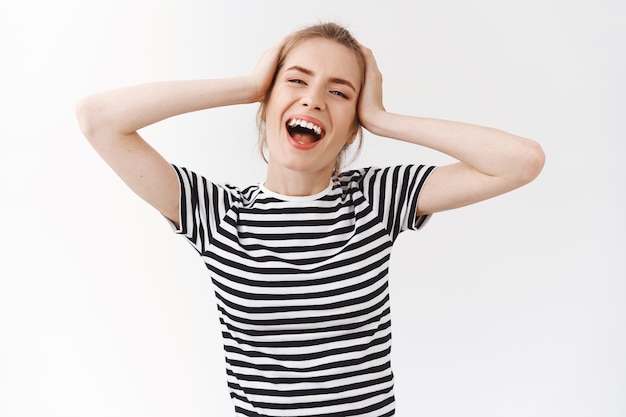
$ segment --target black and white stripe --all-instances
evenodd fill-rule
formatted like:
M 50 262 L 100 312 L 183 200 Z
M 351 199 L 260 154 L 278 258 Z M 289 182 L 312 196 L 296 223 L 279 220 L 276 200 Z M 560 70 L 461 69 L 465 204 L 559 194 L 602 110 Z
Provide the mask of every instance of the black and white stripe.
M 216 185 L 184 168 L 175 167 L 181 186 L 181 223 L 178 233 L 185 235 L 201 256 L 210 272 L 216 295 L 226 357 L 227 379 L 237 416 L 390 416 L 394 414 L 393 376 L 390 364 L 391 333 L 390 310 L 387 275 L 392 244 L 401 231 L 420 227 L 428 217 L 415 217 L 419 192 L 433 167 L 409 165 L 380 169 L 370 168 L 347 172 L 333 179 L 327 190 L 314 196 L 294 197 L 280 196 L 257 184 L 242 190 L 228 185 Z

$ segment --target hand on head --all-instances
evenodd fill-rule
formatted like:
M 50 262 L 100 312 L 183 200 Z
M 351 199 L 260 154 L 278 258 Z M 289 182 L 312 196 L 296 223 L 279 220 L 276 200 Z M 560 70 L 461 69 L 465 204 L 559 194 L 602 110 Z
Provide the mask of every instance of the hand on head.
M 371 131 L 370 127 L 374 122 L 377 115 L 386 112 L 383 103 L 383 95 L 382 86 L 383 78 L 379 69 L 372 51 L 368 48 L 359 43 L 359 45 L 365 59 L 366 68 L 365 81 L 360 96 L 358 106 L 358 114 L 361 125 L 365 128 Z
M 282 40 L 263 53 L 250 75 L 254 80 L 254 84 L 257 86 L 255 91 L 254 100 L 252 101 L 263 101 L 267 92 L 270 87 L 277 68 L 280 53 L 288 38 L 283 38 Z
M 382 86 L 383 78 L 371 49 L 356 41 L 356 44 L 360 50 L 365 64 L 365 70 L 363 86 L 360 92 L 357 107 L 358 118 L 361 126 L 375 134 L 378 124 L 383 122 L 382 117 L 387 113 L 383 104 L 383 90 Z M 263 53 L 251 74 L 255 88 L 252 101 L 263 102 L 275 76 L 279 59 L 284 48 L 294 34 L 287 36 Z

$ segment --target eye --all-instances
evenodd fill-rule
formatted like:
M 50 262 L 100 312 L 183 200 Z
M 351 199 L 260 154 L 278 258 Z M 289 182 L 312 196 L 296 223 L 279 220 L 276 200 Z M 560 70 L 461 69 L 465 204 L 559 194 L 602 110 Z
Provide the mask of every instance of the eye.
M 349 97 L 341 91 L 334 90 L 329 92 L 332 93 L 330 94 L 336 95 L 345 99 L 349 99 Z
M 288 82 L 298 84 L 306 84 L 303 80 L 299 79 L 288 79 Z

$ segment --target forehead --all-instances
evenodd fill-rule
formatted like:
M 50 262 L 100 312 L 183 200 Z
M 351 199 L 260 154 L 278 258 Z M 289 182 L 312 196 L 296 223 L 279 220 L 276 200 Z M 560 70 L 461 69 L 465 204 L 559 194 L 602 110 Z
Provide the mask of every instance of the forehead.
M 360 85 L 361 77 L 361 72 L 358 61 L 353 51 L 346 46 L 332 40 L 319 38 L 314 38 L 303 41 L 294 46 L 286 55 L 283 64 L 283 71 L 293 66 L 299 66 L 307 69 L 320 76 L 330 78 L 339 78 L 347 80 L 351 82 L 356 86 Z

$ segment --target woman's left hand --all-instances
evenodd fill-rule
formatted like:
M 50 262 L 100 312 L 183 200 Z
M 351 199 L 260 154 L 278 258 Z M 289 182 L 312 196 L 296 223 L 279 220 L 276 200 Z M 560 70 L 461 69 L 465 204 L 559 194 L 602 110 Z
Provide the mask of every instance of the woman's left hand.
M 383 103 L 383 97 L 382 86 L 383 78 L 371 49 L 359 44 L 365 59 L 366 68 L 364 85 L 360 95 L 358 106 L 358 115 L 362 126 L 371 132 L 375 133 L 378 117 L 386 113 Z

